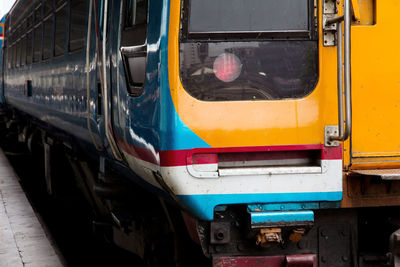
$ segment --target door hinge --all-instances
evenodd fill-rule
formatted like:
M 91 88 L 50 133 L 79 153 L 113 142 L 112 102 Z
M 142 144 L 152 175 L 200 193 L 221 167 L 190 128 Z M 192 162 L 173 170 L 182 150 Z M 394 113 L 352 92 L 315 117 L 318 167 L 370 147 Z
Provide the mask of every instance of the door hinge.
M 329 24 L 326 23 L 327 21 L 336 17 L 338 13 L 338 10 L 336 0 L 324 0 L 323 3 L 323 45 L 326 46 L 335 46 L 336 44 L 337 36 L 336 38 L 337 30 L 337 23 Z

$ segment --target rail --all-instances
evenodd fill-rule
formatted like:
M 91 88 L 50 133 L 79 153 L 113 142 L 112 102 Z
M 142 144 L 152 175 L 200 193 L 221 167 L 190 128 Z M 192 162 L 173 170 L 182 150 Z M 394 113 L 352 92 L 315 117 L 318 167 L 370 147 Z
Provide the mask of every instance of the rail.
M 338 86 L 338 112 L 339 136 L 330 136 L 330 141 L 344 141 L 348 139 L 351 134 L 352 128 L 352 112 L 351 89 L 351 0 L 345 0 L 344 9 L 344 16 L 337 17 L 329 20 L 325 23 L 330 24 L 337 24 L 337 32 L 338 36 L 337 41 L 337 68 L 338 76 L 337 80 Z M 344 52 L 344 90 L 345 106 L 343 102 L 343 50 Z M 342 25 L 344 21 L 344 51 L 342 44 L 343 42 Z M 343 117 L 345 108 L 345 120 Z

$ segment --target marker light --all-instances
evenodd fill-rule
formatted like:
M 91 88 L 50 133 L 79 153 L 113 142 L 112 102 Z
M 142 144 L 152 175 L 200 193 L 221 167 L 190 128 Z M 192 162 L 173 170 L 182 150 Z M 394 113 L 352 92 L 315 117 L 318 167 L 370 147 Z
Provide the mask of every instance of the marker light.
M 239 76 L 241 72 L 242 65 L 239 58 L 233 54 L 229 53 L 223 53 L 218 56 L 215 60 L 213 66 L 213 70 L 216 77 L 220 80 L 224 82 L 231 82 L 237 79 Z

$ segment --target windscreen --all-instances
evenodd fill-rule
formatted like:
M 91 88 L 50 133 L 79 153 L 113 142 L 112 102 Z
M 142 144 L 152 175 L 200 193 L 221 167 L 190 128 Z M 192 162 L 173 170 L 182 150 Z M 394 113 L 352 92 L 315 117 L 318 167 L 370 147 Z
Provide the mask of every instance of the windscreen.
M 316 21 L 317 8 L 312 0 L 183 0 L 182 19 L 182 25 L 180 39 L 180 76 L 183 87 L 192 96 L 200 100 L 209 101 L 246 101 L 292 99 L 305 97 L 313 91 L 318 81 L 318 35 Z
M 307 31 L 309 28 L 309 0 L 190 0 L 189 14 L 189 33 L 228 32 L 258 32 L 291 31 Z

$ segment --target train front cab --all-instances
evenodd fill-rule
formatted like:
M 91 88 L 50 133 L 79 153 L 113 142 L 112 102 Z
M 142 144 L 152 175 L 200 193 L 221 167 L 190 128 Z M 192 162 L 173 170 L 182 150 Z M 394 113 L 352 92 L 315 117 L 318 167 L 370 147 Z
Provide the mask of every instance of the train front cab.
M 250 1 L 243 4 L 232 5 L 226 1 L 189 1 L 171 0 L 168 58 L 169 64 L 169 82 L 174 106 L 184 124 L 207 144 L 185 152 L 184 167 L 164 167 L 164 180 L 191 212 L 201 219 L 199 223 L 204 251 L 213 257 L 215 266 L 251 266 L 260 266 L 256 262 L 275 266 L 304 261 L 313 266 L 356 266 L 358 261 L 358 224 L 366 210 L 355 208 L 399 205 L 399 151 L 397 114 L 400 108 L 399 83 L 400 69 L 392 65 L 399 63 L 399 54 L 396 50 L 398 35 L 392 34 L 399 7 L 392 1 L 376 2 L 372 0 L 354 1 L 289 1 Z M 345 94 L 339 94 L 342 82 Z M 343 51 L 339 60 L 337 51 Z M 342 62 L 345 68 L 337 68 Z M 338 43 L 345 47 L 337 49 Z M 337 81 L 342 72 L 342 80 Z

